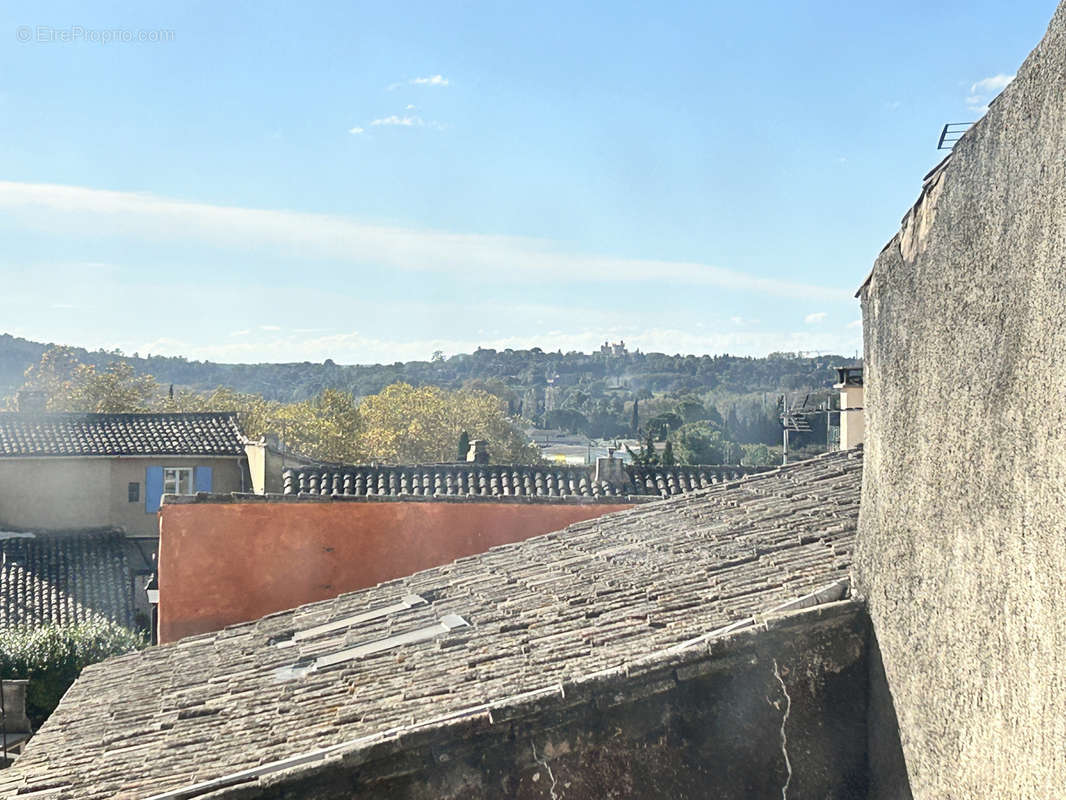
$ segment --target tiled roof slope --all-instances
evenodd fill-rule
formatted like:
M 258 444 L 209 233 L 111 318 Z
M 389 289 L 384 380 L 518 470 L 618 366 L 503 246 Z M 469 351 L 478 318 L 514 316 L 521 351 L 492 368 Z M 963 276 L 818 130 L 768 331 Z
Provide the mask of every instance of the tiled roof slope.
M 89 666 L 13 768 L 0 772 L 0 796 L 44 790 L 34 798 L 143 798 L 251 769 L 276 770 L 274 762 L 333 745 L 361 751 L 426 725 L 456 724 L 476 713 L 498 721 L 532 698 L 542 705 L 579 692 L 604 669 L 624 680 L 635 661 L 677 658 L 663 649 L 711 647 L 703 638 L 801 596 L 847 577 L 859 509 L 862 450 L 833 454 L 688 495 L 642 505 L 368 589 Z M 428 628 L 448 619 L 456 614 L 469 623 L 427 639 L 396 645 L 299 676 L 293 674 L 321 656 Z M 218 784 L 179 794 L 196 798 L 218 788 Z M 261 796 L 246 785 L 241 798 Z
M 104 619 L 132 628 L 134 624 L 128 563 L 122 534 L 114 531 L 88 531 L 57 534 L 20 534 L 0 533 L 0 627 L 48 624 L 68 624 Z
M 358 496 L 524 497 L 623 497 L 634 495 L 668 497 L 734 480 L 767 469 L 737 466 L 625 467 L 624 480 L 614 483 L 596 479 L 594 466 L 551 466 L 438 464 L 421 466 L 384 466 L 370 465 L 301 467 L 284 471 L 283 484 L 285 494 L 308 494 Z
M 231 412 L 128 414 L 49 413 L 44 414 L 1 412 L 0 417 L 0 457 L 23 456 L 104 456 L 149 455 L 239 456 L 244 454 L 244 438 L 238 426 L 237 415 Z

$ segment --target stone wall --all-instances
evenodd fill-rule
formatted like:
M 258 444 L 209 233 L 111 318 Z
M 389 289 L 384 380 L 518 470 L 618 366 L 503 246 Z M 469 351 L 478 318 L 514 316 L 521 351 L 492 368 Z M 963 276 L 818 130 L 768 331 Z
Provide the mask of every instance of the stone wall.
M 1046 36 L 984 118 L 956 146 L 948 162 L 928 177 L 920 199 L 880 257 L 863 291 L 867 433 L 862 508 L 856 562 L 856 589 L 866 597 L 883 662 L 886 690 L 873 716 L 871 755 L 879 751 L 877 739 L 897 716 L 905 770 L 873 761 L 873 797 L 906 797 L 905 779 L 920 798 L 1066 798 L 1066 416 L 1066 5 L 1060 5 Z

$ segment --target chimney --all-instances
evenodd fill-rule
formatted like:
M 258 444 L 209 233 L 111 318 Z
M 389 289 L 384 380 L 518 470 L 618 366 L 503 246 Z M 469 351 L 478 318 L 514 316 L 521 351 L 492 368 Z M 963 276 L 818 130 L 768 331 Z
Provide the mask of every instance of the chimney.
M 595 471 L 595 481 L 598 483 L 605 482 L 616 487 L 621 487 L 625 485 L 628 479 L 622 460 L 611 456 L 605 457 L 598 457 L 596 460 Z
M 7 761 L 3 766 L 8 766 L 14 755 L 21 751 L 21 747 L 30 737 L 32 733 L 31 724 L 26 714 L 26 699 L 28 680 L 22 679 L 0 679 L 0 711 L 0 736 L 2 736 L 2 749 Z
M 35 390 L 19 390 L 16 395 L 17 410 L 21 413 L 37 414 L 46 412 L 46 405 L 47 399 L 45 391 Z
M 488 444 L 486 440 L 471 440 L 470 447 L 466 459 L 468 463 L 472 463 L 480 465 L 487 465 L 489 462 Z
M 863 443 L 864 439 L 863 382 L 863 369 L 859 367 L 837 367 L 838 383 L 833 387 L 840 391 L 840 450 L 851 449 Z

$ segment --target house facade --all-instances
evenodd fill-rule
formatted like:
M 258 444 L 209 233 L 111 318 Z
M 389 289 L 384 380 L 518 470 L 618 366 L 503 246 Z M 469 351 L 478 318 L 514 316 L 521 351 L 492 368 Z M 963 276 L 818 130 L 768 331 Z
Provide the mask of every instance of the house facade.
M 163 494 L 187 495 L 197 492 L 250 492 L 251 482 L 245 444 L 234 413 L 156 414 L 104 414 L 0 412 L 0 529 L 55 530 L 114 527 L 137 539 L 158 537 L 157 514 Z

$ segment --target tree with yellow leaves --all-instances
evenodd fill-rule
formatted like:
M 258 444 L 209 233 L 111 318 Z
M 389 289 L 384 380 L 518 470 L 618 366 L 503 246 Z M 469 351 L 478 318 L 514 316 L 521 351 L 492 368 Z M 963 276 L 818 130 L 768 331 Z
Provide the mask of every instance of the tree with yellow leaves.
M 533 463 L 539 460 L 537 448 L 529 442 L 515 423 L 502 409 L 499 398 L 483 391 L 469 390 L 451 391 L 431 386 L 414 387 L 405 383 L 396 383 L 387 387 L 378 394 L 366 397 L 359 406 L 360 433 L 357 448 L 368 460 L 398 464 L 445 462 L 452 459 L 459 438 L 465 430 L 471 440 L 487 439 L 490 456 L 498 463 Z
M 124 362 L 113 362 L 102 368 L 80 362 L 71 347 L 52 347 L 43 353 L 41 361 L 26 370 L 24 389 L 43 392 L 47 411 L 77 411 L 97 413 L 145 412 L 149 410 L 159 386 L 151 376 L 137 375 L 129 364 Z
M 455 457 L 457 442 L 465 431 L 470 439 L 487 439 L 491 458 L 498 463 L 535 463 L 540 455 L 507 412 L 507 405 L 499 396 L 475 389 L 452 391 L 431 386 L 416 387 L 398 382 L 358 403 L 350 393 L 328 388 L 310 400 L 285 404 L 222 387 L 203 394 L 182 389 L 163 391 L 151 375 L 137 375 L 128 363 L 116 361 L 101 369 L 79 362 L 70 348 L 53 348 L 45 353 L 40 363 L 27 370 L 25 388 L 44 392 L 48 411 L 118 412 L 170 412 L 237 411 L 244 434 L 253 440 L 268 432 L 278 433 L 287 447 L 313 459 L 329 462 L 429 463 L 449 461 Z

